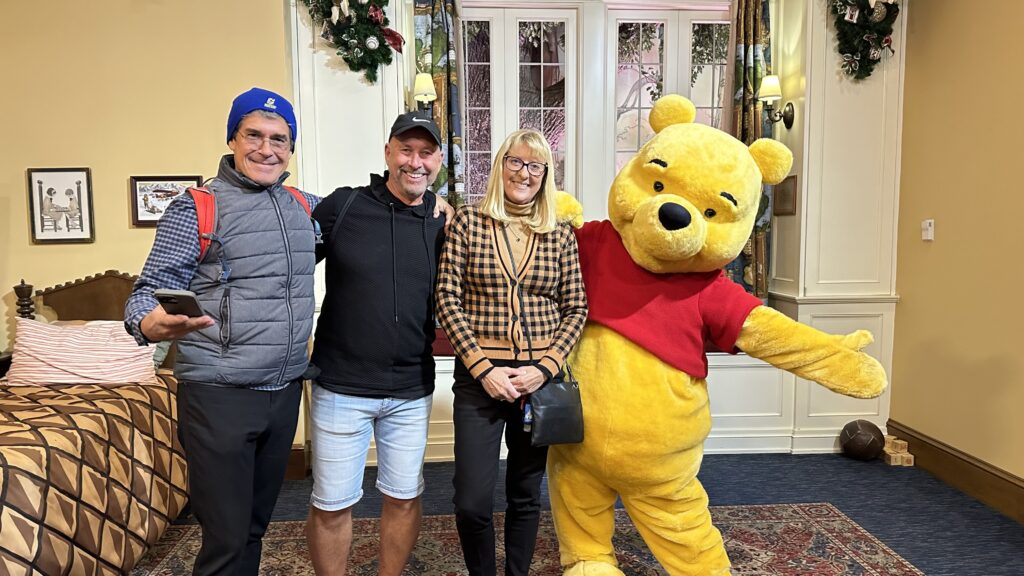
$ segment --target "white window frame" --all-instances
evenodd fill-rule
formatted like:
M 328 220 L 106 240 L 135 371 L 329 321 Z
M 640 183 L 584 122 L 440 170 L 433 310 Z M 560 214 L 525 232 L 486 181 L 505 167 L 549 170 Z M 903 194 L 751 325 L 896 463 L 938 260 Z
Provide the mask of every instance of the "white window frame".
M 577 125 L 579 112 L 576 94 L 578 71 L 577 12 L 571 9 L 551 8 L 499 8 L 465 7 L 461 16 L 461 20 L 486 21 L 490 24 L 491 54 L 491 152 L 492 158 L 506 137 L 519 126 L 519 116 L 518 23 L 524 21 L 559 21 L 565 23 L 565 101 L 566 123 L 565 163 L 563 189 L 573 193 L 578 180 L 577 143 Z

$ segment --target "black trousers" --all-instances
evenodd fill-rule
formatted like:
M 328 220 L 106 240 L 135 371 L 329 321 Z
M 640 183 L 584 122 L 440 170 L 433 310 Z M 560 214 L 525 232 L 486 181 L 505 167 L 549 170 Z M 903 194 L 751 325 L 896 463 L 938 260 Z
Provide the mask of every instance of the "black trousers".
M 179 437 L 185 452 L 189 475 L 190 505 L 202 529 L 202 544 L 193 569 L 194 576 L 256 576 L 261 558 L 262 540 L 282 484 L 295 432 L 302 387 L 298 380 L 279 391 L 262 391 L 187 383 L 179 385 L 177 398 Z
M 490 397 L 479 382 L 475 381 L 461 362 L 456 361 L 454 377 L 454 446 L 455 456 L 454 499 L 457 528 L 466 565 L 470 576 L 494 576 L 496 572 L 495 531 L 493 521 L 494 493 L 499 468 L 500 446 L 503 433 L 508 451 L 506 471 L 505 562 L 505 576 L 527 576 L 533 556 L 541 509 L 541 484 L 546 467 L 547 447 L 536 448 L 531 446 L 528 433 L 523 430 L 521 403 L 501 402 Z

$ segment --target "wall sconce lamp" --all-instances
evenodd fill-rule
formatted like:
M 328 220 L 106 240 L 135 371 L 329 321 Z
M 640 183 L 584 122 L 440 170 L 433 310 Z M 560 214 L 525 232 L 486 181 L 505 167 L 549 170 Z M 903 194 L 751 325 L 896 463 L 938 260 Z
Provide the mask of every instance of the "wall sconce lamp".
M 427 73 L 417 73 L 415 79 L 413 93 L 413 99 L 418 102 L 418 110 L 423 111 L 428 110 L 430 103 L 437 99 L 437 95 L 431 74 Z
M 782 99 L 780 81 L 778 75 L 768 75 L 763 77 L 757 98 L 764 103 L 764 108 L 769 120 L 774 123 L 782 120 L 784 125 L 787 129 L 791 129 L 793 124 L 795 111 L 793 104 L 789 101 L 782 110 L 774 110 L 774 103 Z

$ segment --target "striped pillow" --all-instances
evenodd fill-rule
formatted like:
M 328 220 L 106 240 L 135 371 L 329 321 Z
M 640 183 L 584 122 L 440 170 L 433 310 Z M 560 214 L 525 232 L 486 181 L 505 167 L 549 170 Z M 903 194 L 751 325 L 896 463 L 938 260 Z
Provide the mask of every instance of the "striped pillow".
M 122 322 L 93 322 L 86 325 L 54 325 L 17 317 L 16 334 L 11 365 L 7 377 L 9 385 L 88 384 L 141 382 L 153 380 L 155 374 L 151 347 L 139 346 L 125 330 Z

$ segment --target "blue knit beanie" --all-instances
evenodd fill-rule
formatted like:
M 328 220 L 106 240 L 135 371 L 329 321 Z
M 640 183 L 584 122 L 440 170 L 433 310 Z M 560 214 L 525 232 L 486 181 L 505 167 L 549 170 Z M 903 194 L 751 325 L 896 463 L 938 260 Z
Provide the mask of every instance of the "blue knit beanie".
M 293 152 L 297 136 L 297 128 L 295 116 L 291 103 L 283 97 L 271 91 L 255 87 L 236 97 L 233 101 L 227 121 L 227 142 L 230 142 L 237 129 L 238 125 L 246 114 L 256 110 L 262 110 L 278 114 L 285 120 L 291 131 L 292 147 Z

